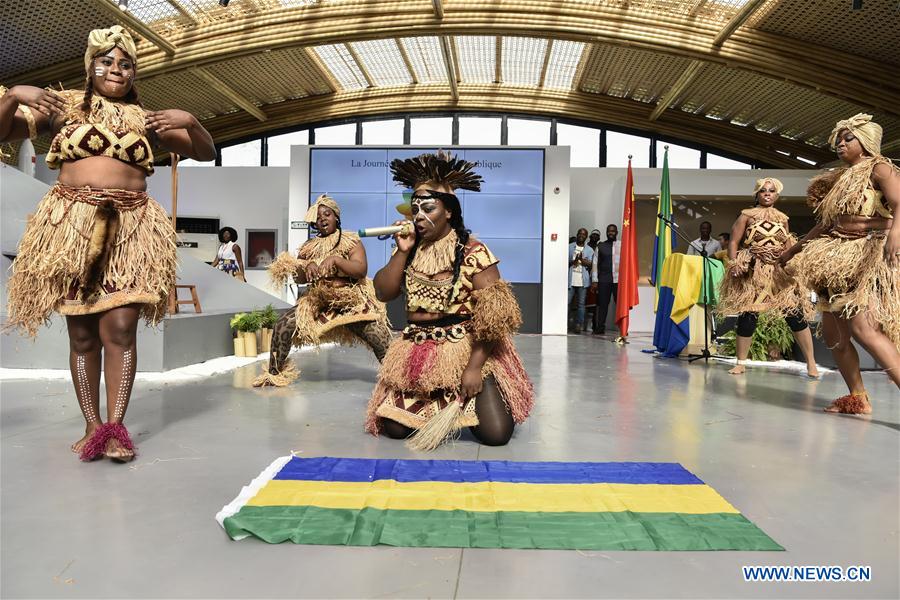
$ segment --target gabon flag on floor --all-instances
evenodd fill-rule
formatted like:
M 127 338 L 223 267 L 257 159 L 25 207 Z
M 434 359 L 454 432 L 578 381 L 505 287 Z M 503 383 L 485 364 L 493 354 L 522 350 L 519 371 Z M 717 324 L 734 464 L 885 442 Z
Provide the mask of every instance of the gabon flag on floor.
M 783 549 L 710 487 L 678 463 L 616 462 L 539 462 L 331 458 L 302 458 L 290 456 L 279 458 L 216 515 L 217 520 L 233 540 L 254 537 L 266 542 L 366 546 L 379 544 L 410 547 L 592 549 L 623 550 L 779 550 Z
M 633 174 L 630 157 L 629 157 L 623 214 L 620 259 L 618 274 L 618 284 L 615 320 L 622 338 L 627 338 L 628 333 L 631 309 L 639 303 L 638 282 L 639 273 L 637 247 L 637 237 L 635 216 Z

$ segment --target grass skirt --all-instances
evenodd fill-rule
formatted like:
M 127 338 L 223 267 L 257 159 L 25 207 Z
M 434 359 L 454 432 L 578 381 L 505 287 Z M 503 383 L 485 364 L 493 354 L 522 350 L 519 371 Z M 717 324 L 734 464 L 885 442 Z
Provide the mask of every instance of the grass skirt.
M 810 322 L 815 316 L 815 309 L 810 299 L 809 291 L 786 272 L 779 263 L 765 261 L 753 256 L 750 250 L 745 248 L 739 251 L 735 259 L 730 265 L 720 284 L 720 296 L 716 311 L 719 315 L 733 315 L 745 312 L 763 313 L 768 312 L 786 316 L 792 314 L 801 315 Z
M 810 241 L 804 248 L 789 264 L 789 268 L 802 280 L 805 285 L 817 293 L 819 311 L 836 313 L 841 318 L 850 319 L 866 310 L 900 351 L 900 271 L 891 269 L 885 261 L 883 255 L 886 238 L 884 233 L 853 239 L 837 237 L 820 237 Z
M 295 345 L 315 345 L 332 342 L 347 345 L 353 345 L 360 342 L 360 338 L 344 327 L 350 323 L 381 321 L 389 328 L 385 305 L 377 300 L 372 282 L 366 277 L 355 284 L 342 287 L 332 287 L 323 282 L 315 284 L 298 302 L 295 308 L 296 328 L 293 341 Z
M 379 418 L 389 418 L 410 428 L 419 429 L 449 403 L 458 399 L 462 374 L 468 363 L 472 348 L 473 336 L 469 334 L 458 341 L 437 342 L 429 340 L 419 344 L 410 339 L 399 338 L 392 342 L 383 361 L 376 386 L 368 406 L 365 429 L 376 436 L 379 431 Z M 492 353 L 482 368 L 482 379 L 493 374 L 507 408 L 518 425 L 525 421 L 534 403 L 534 390 L 510 337 L 506 336 L 495 343 Z M 457 418 L 456 428 L 478 425 L 474 399 L 469 399 Z
M 65 315 L 95 314 L 129 304 L 140 304 L 142 316 L 148 324 L 157 324 L 167 312 L 169 291 L 176 282 L 177 260 L 176 235 L 164 210 L 144 192 L 82 188 L 77 189 L 56 184 L 47 193 L 31 216 L 19 245 L 9 282 L 9 319 L 5 327 L 19 329 L 34 337 L 40 326 L 46 323 L 54 310 Z

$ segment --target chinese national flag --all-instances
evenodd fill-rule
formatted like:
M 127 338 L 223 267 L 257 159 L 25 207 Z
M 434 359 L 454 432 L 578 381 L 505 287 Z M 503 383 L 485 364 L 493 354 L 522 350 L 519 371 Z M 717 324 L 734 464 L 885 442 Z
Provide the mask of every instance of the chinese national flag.
M 624 339 L 628 334 L 630 310 L 639 303 L 638 284 L 639 271 L 638 266 L 637 240 L 632 166 L 629 158 L 623 215 L 620 260 L 618 274 L 618 282 L 616 312 L 615 320 L 621 335 Z

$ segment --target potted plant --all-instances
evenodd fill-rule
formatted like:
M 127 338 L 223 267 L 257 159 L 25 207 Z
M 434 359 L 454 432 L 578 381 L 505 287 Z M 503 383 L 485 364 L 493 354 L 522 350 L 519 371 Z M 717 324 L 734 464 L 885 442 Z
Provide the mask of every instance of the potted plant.
M 272 304 L 268 304 L 263 310 L 259 311 L 261 316 L 261 352 L 271 352 L 271 341 L 273 333 L 273 329 L 279 317 Z
M 257 310 L 244 315 L 239 324 L 239 330 L 244 338 L 244 344 L 245 356 L 252 357 L 256 357 L 258 354 L 257 334 L 261 326 L 261 315 Z
M 752 337 L 749 355 L 750 359 L 756 361 L 775 361 L 784 358 L 790 359 L 794 341 L 792 333 L 785 320 L 777 314 L 763 313 L 759 317 L 756 329 Z M 718 347 L 719 351 L 726 356 L 736 356 L 736 333 L 733 329 L 720 338 L 723 342 Z
M 234 344 L 234 355 L 241 357 L 245 356 L 245 350 L 244 339 L 241 333 L 240 324 L 247 313 L 237 313 L 230 319 L 230 326 L 234 334 L 233 342 Z

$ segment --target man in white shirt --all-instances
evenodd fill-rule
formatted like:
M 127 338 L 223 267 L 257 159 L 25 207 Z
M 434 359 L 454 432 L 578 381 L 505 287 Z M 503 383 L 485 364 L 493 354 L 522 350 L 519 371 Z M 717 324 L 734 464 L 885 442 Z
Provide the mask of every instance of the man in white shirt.
M 711 238 L 712 224 L 708 221 L 703 221 L 700 226 L 700 237 L 692 242 L 688 248 L 686 254 L 700 256 L 703 249 L 708 257 L 712 257 L 715 253 L 721 251 L 722 247 L 719 241 Z
M 569 244 L 569 261 L 568 306 L 571 306 L 573 296 L 577 299 L 576 322 L 569 327 L 574 333 L 581 333 L 585 317 L 585 300 L 586 292 L 591 283 L 591 277 L 590 270 L 594 253 L 591 247 L 586 244 L 589 232 L 584 228 L 580 228 L 577 233 L 575 241 Z

